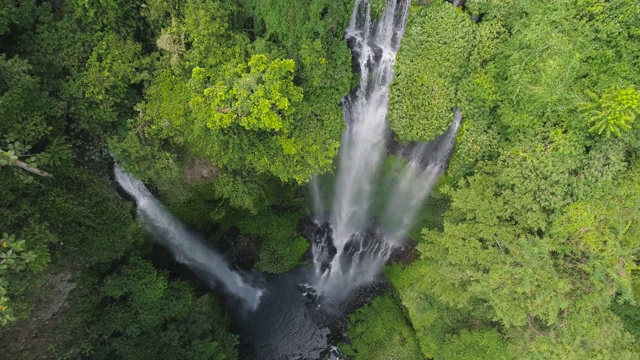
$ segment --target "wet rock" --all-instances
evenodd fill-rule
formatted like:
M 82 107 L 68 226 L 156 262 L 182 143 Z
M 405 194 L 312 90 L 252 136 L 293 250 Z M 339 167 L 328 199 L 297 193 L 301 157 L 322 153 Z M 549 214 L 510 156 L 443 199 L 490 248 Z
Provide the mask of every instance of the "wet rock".
M 213 165 L 210 161 L 201 158 L 193 157 L 189 162 L 186 167 L 184 171 L 187 179 L 191 184 L 198 184 L 203 183 L 210 182 L 216 179 L 219 173 L 219 169 Z
M 70 293 L 76 286 L 72 279 L 71 273 L 64 272 L 62 273 L 46 275 L 40 285 L 42 290 L 31 299 L 32 310 L 27 318 L 21 320 L 3 329 L 0 339 L 0 359 L 22 359 L 49 358 L 51 349 L 69 340 L 69 331 L 74 329 L 70 323 L 67 312 L 69 308 L 68 298 Z
M 347 38 L 346 39 L 347 45 L 351 50 L 352 54 L 351 63 L 352 73 L 356 75 L 361 73 L 360 72 L 360 61 L 361 53 L 355 49 L 355 45 L 357 44 L 357 40 L 355 37 L 351 36 Z
M 234 226 L 225 233 L 218 245 L 218 246 L 228 260 L 236 267 L 247 271 L 253 269 L 259 260 L 259 250 L 263 240 L 257 236 L 247 235 L 241 234 L 239 229 Z
M 452 3 L 453 6 L 458 7 L 465 7 L 466 5 L 467 0 L 448 0 L 448 2 Z
M 419 258 L 420 254 L 416 247 L 417 246 L 417 242 L 413 240 L 404 240 L 406 241 L 405 245 L 399 246 L 394 249 L 389 258 L 388 263 L 398 262 L 406 266 L 410 265 L 411 263 Z
M 372 45 L 372 50 L 374 55 L 373 58 L 374 62 L 377 63 L 379 62 L 383 55 L 383 49 L 378 46 Z

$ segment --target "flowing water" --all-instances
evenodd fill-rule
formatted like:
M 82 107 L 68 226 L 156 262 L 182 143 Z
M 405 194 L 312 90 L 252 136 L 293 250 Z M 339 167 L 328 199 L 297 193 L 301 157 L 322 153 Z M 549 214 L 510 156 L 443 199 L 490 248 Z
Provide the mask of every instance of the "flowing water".
M 389 101 L 389 86 L 393 78 L 393 66 L 406 25 L 410 0 L 389 0 L 387 7 L 378 21 L 372 21 L 370 5 L 367 0 L 357 0 L 345 36 L 359 65 L 360 84 L 356 91 L 342 101 L 346 127 L 342 137 L 338 173 L 330 220 L 332 230 L 331 239 L 327 237 L 316 243 L 313 248 L 316 271 L 320 276 L 315 285 L 326 295 L 334 293 L 334 289 L 342 288 L 339 293 L 344 294 L 342 286 L 353 287 L 373 279 L 377 271 L 390 253 L 391 246 L 383 240 L 372 240 L 364 234 L 369 224 L 369 209 L 380 163 L 386 151 L 386 142 L 389 132 L 386 120 Z
M 190 268 L 203 280 L 212 286 L 217 282 L 221 283 L 228 292 L 243 301 L 248 308 L 254 310 L 258 307 L 262 291 L 247 283 L 241 274 L 232 270 L 227 262 L 222 256 L 199 237 L 188 230 L 183 224 L 173 217 L 142 183 L 123 171 L 117 164 L 114 170 L 116 179 L 122 188 L 134 198 L 137 204 L 137 213 L 148 231 L 152 233 L 161 244 L 171 251 L 178 262 L 186 265 Z
M 394 244 L 399 244 L 411 229 L 415 221 L 416 216 L 428 194 L 439 177 L 447 168 L 449 159 L 455 146 L 456 135 L 462 120 L 461 112 L 456 108 L 454 112 L 454 118 L 453 125 L 439 138 L 429 143 L 417 143 L 412 149 L 406 151 L 408 162 L 396 166 L 398 177 L 392 190 L 387 200 L 385 209 L 381 221 L 388 241 Z
M 314 218 L 319 222 L 323 222 L 325 217 L 323 200 L 321 195 L 317 176 L 313 176 L 309 184 L 311 195 L 314 212 Z
M 410 0 L 388 0 L 387 7 L 378 21 L 371 20 L 369 0 L 357 0 L 346 33 L 346 40 L 350 44 L 360 72 L 360 83 L 358 88 L 342 101 L 346 128 L 342 137 L 339 163 L 331 212 L 327 229 L 314 239 L 313 252 L 317 288 L 325 298 L 339 301 L 349 294 L 349 290 L 375 279 L 382 265 L 386 262 L 396 246 L 401 244 L 413 225 L 416 216 L 434 184 L 447 167 L 462 117 L 456 108 L 453 125 L 445 134 L 435 141 L 425 144 L 416 144 L 402 155 L 406 158 L 396 164 L 396 176 L 387 182 L 392 184 L 377 227 L 373 224 L 370 207 L 378 180 L 381 162 L 386 154 L 386 141 L 390 134 L 387 122 L 390 85 L 393 79 L 393 66 L 405 29 L 410 4 Z M 318 183 L 313 183 L 313 199 L 319 199 Z
M 253 346 L 253 358 L 257 360 L 279 359 L 316 359 L 328 351 L 329 346 L 328 341 L 330 330 L 325 324 L 328 317 L 323 308 L 318 302 L 315 290 L 305 283 L 309 277 L 306 268 L 275 276 L 269 276 L 266 282 L 265 293 L 258 308 L 255 312 L 243 314 L 241 320 L 243 333 L 251 342 Z
M 221 283 L 233 299 L 240 299 L 245 305 L 238 315 L 240 331 L 253 345 L 255 359 L 340 359 L 339 351 L 330 346 L 328 324 L 344 315 L 341 306 L 357 287 L 374 280 L 396 246 L 401 243 L 411 228 L 425 198 L 446 167 L 454 147 L 461 116 L 456 108 L 452 127 L 437 140 L 426 144 L 415 144 L 401 151 L 393 176 L 386 182 L 390 185 L 379 220 L 373 221 L 370 207 L 378 181 L 380 165 L 387 153 L 389 89 L 393 76 L 393 66 L 405 29 L 411 0 L 387 0 L 387 7 L 378 21 L 372 20 L 369 0 L 355 0 L 355 6 L 345 36 L 359 67 L 360 84 L 342 103 L 346 128 L 343 134 L 334 193 L 331 205 L 323 199 L 318 180 L 314 177 L 310 184 L 316 223 L 308 235 L 312 240 L 313 269 L 304 268 L 276 276 L 264 276 L 260 289 L 249 282 L 246 275 L 232 269 L 222 256 L 170 215 L 142 184 L 115 166 L 116 181 L 136 200 L 139 217 L 162 245 L 171 250 L 177 261 L 186 264 L 208 283 Z
M 333 241 L 339 256 L 351 235 L 364 230 L 368 222 L 368 214 L 371 196 L 380 162 L 386 149 L 386 140 L 388 132 L 386 121 L 389 99 L 389 86 L 393 77 L 393 66 L 398 48 L 405 29 L 410 1 L 390 1 L 380 20 L 374 24 L 370 15 L 370 6 L 367 0 L 357 0 L 346 34 L 347 40 L 353 43 L 352 50 L 359 63 L 360 83 L 356 93 L 343 100 L 343 105 L 346 127 L 342 137 L 338 174 L 331 216 L 331 223 L 334 230 Z

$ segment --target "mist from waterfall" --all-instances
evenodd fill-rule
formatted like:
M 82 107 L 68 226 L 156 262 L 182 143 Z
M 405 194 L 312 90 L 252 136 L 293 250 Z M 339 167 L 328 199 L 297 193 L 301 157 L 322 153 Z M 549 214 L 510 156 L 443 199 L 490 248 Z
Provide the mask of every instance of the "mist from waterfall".
M 462 118 L 458 110 L 454 110 L 454 122 L 450 129 L 435 141 L 396 148 L 397 161 L 391 170 L 380 174 L 383 160 L 387 157 L 387 140 L 391 135 L 387 121 L 390 85 L 393 79 L 393 66 L 405 30 L 411 0 L 387 0 L 387 7 L 379 20 L 372 20 L 369 0 L 355 0 L 355 5 L 345 36 L 359 69 L 360 83 L 342 102 L 346 128 L 343 133 L 332 199 L 327 197 L 322 185 L 326 178 L 314 177 L 309 184 L 316 224 L 311 222 L 301 231 L 312 240 L 313 268 L 300 267 L 279 275 L 262 274 L 260 289 L 250 283 L 245 274 L 233 270 L 228 262 L 203 239 L 190 231 L 170 214 L 142 183 L 115 166 L 115 175 L 119 185 L 135 199 L 139 217 L 145 226 L 165 248 L 171 251 L 177 261 L 186 265 L 209 284 L 220 283 L 231 296 L 231 306 L 236 298 L 241 300 L 251 312 L 245 311 L 236 319 L 253 346 L 257 359 L 326 358 L 330 342 L 328 325 L 336 314 L 344 314 L 343 300 L 348 298 L 356 287 L 375 280 L 384 264 L 403 241 L 412 227 L 424 201 L 439 177 L 447 168 Z M 339 351 L 332 351 L 330 358 L 340 358 Z M 375 212 L 371 208 L 375 199 Z
M 454 148 L 456 137 L 462 118 L 460 111 L 456 108 L 454 112 L 454 118 L 453 125 L 439 138 L 429 143 L 420 143 L 415 145 L 412 150 L 398 161 L 408 160 L 396 167 L 397 178 L 393 189 L 389 194 L 381 221 L 387 240 L 394 244 L 400 244 L 411 229 L 426 198 L 440 176 L 447 168 L 449 159 Z
M 315 209 L 313 209 L 316 219 L 321 220 L 319 219 L 324 219 L 325 214 L 324 213 L 324 205 L 320 191 L 319 182 L 317 176 L 313 176 L 309 183 L 310 190 L 311 194 L 312 203 Z
M 147 230 L 165 247 L 171 251 L 177 262 L 187 265 L 203 280 L 213 287 L 215 282 L 221 283 L 228 292 L 243 301 L 249 309 L 254 310 L 258 307 L 262 291 L 248 284 L 238 272 L 232 270 L 226 260 L 201 238 L 187 229 L 184 224 L 175 219 L 141 182 L 125 172 L 116 163 L 114 171 L 116 179 L 122 188 L 136 200 L 138 215 Z
M 330 219 L 334 232 L 333 241 L 339 255 L 352 234 L 362 232 L 368 223 L 368 212 L 377 172 L 386 147 L 387 127 L 386 121 L 389 99 L 389 86 L 393 77 L 393 67 L 400 40 L 404 34 L 410 1 L 390 1 L 380 20 L 374 25 L 371 18 L 369 1 L 365 0 L 357 0 L 351 19 L 346 31 L 346 38 L 354 43 L 352 50 L 358 59 L 360 71 L 360 83 L 356 93 L 344 99 L 343 106 L 346 128 L 342 137 L 336 190 Z
M 314 241 L 312 250 L 315 269 L 316 285 L 320 292 L 331 297 L 364 283 L 374 280 L 396 245 L 400 244 L 410 230 L 423 203 L 436 181 L 446 168 L 455 143 L 455 139 L 461 120 L 460 112 L 456 109 L 453 126 L 434 144 L 417 144 L 406 154 L 401 154 L 408 160 L 401 160 L 397 165 L 397 177 L 393 179 L 393 185 L 381 216 L 381 225 L 372 230 L 371 205 L 382 161 L 386 154 L 386 142 L 390 132 L 387 123 L 387 115 L 389 103 L 389 88 L 393 78 L 393 67 L 400 44 L 405 31 L 410 4 L 410 0 L 387 0 L 387 7 L 378 21 L 371 19 L 371 8 L 368 0 L 357 0 L 345 36 L 359 65 L 360 81 L 358 88 L 343 100 L 343 109 L 346 128 L 343 132 L 334 195 L 328 221 Z M 318 184 L 315 179 L 311 186 L 312 200 L 322 202 Z M 318 223 L 324 222 L 326 214 L 317 214 L 323 205 L 314 203 Z

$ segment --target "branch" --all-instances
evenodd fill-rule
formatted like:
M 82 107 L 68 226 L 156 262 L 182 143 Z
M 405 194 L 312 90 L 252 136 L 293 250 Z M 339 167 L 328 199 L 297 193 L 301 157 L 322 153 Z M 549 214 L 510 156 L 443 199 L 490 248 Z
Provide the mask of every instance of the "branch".
M 13 160 L 13 163 L 19 167 L 34 174 L 45 177 L 52 177 L 52 175 L 40 169 L 33 167 L 21 160 L 15 159 L 17 160 Z
M 542 336 L 543 334 L 535 328 L 534 323 L 533 325 L 533 320 L 531 315 L 527 315 L 527 322 L 529 327 L 535 335 Z

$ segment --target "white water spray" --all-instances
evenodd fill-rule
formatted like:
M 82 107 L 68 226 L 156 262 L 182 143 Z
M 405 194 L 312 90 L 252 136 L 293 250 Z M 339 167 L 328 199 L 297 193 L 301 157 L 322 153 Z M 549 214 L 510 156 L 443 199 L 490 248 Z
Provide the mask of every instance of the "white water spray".
M 371 231 L 370 205 L 380 164 L 386 152 L 386 139 L 389 133 L 387 122 L 389 99 L 389 87 L 393 79 L 393 66 L 406 26 L 410 0 L 389 0 L 380 20 L 373 22 L 371 18 L 369 0 L 357 0 L 345 36 L 359 65 L 360 83 L 355 93 L 342 100 L 346 127 L 342 139 L 336 187 L 329 222 L 330 228 L 321 231 L 313 246 L 313 254 L 318 288 L 322 293 L 334 295 L 345 290 L 373 280 L 390 255 L 395 245 L 401 242 L 410 229 L 424 200 L 439 177 L 445 169 L 454 145 L 461 118 L 457 110 L 453 125 L 441 139 L 436 147 L 418 144 L 408 156 L 409 160 L 402 169 L 386 206 L 383 216 L 384 227 L 376 231 Z
M 333 241 L 339 255 L 352 234 L 363 231 L 367 225 L 370 201 L 375 179 L 386 145 L 387 126 L 386 121 L 389 99 L 389 86 L 393 77 L 393 66 L 399 45 L 399 40 L 403 37 L 410 2 L 390 0 L 381 18 L 376 24 L 372 23 L 368 0 L 357 0 L 346 34 L 347 39 L 354 41 L 353 51 L 358 58 L 360 67 L 360 85 L 355 96 L 346 98 L 343 104 L 346 127 L 342 137 L 337 183 L 331 218 L 331 223 L 334 230 Z
M 456 108 L 454 112 L 454 120 L 453 124 L 442 137 L 430 143 L 417 144 L 407 157 L 409 161 L 402 167 L 395 187 L 388 198 L 382 220 L 387 239 L 394 244 L 399 244 L 409 232 L 424 201 L 441 174 L 446 170 L 451 153 L 455 145 L 456 135 L 462 119 L 461 112 Z
M 319 186 L 317 177 L 313 176 L 309 183 L 312 201 L 314 208 L 314 220 L 320 223 L 324 221 L 325 216 L 324 211 L 324 206 L 320 192 L 320 188 Z
M 316 263 L 316 274 L 321 274 L 318 284 L 320 290 L 326 293 L 340 285 L 355 286 L 364 282 L 371 281 L 390 253 L 392 247 L 382 239 L 374 241 L 363 233 L 369 222 L 369 209 L 377 172 L 385 151 L 388 131 L 386 122 L 389 100 L 389 86 L 393 78 L 393 67 L 398 49 L 405 30 L 410 0 L 390 0 L 380 19 L 374 23 L 371 18 L 371 10 L 368 0 L 357 0 L 346 33 L 346 40 L 352 43 L 352 52 L 359 62 L 360 83 L 356 93 L 342 101 L 346 127 L 342 137 L 338 173 L 330 223 L 333 230 L 331 241 L 327 235 L 323 241 L 315 244 L 313 250 Z M 336 254 L 327 253 L 331 249 Z
M 221 282 L 227 291 L 245 302 L 251 310 L 255 310 L 258 305 L 262 291 L 246 283 L 239 273 L 232 271 L 228 264 L 223 257 L 210 247 L 200 238 L 193 234 L 181 223 L 170 214 L 164 207 L 148 190 L 143 184 L 126 173 L 116 164 L 114 170 L 116 179 L 122 188 L 136 200 L 138 214 L 143 223 L 162 245 L 171 251 L 177 261 L 188 266 L 200 277 L 212 285 L 215 280 Z

